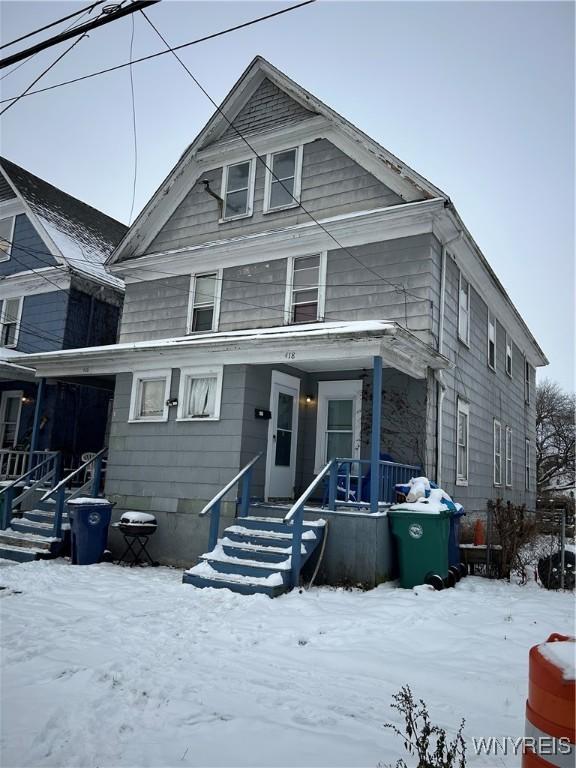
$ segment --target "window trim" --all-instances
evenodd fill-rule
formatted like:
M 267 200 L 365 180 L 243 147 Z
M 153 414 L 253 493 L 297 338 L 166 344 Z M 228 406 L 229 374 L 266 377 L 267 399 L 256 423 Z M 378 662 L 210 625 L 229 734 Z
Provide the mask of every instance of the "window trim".
M 15 349 L 18 344 L 20 332 L 24 297 L 22 296 L 16 296 L 12 297 L 7 297 L 2 300 L 2 307 L 0 317 L 0 348 L 11 349 Z M 17 300 L 19 303 L 16 324 L 14 343 L 5 345 L 1 343 L 4 333 L 6 302 Z
M 512 465 L 513 455 L 513 443 L 512 428 L 508 425 L 506 425 L 505 430 L 505 486 L 508 488 L 512 488 L 512 475 L 513 469 Z
M 509 333 L 505 330 L 505 371 L 511 380 L 513 377 L 513 342 Z M 510 365 L 508 368 L 508 361 L 510 361 Z
M 5 390 L 1 393 L 0 404 L 0 449 L 5 450 L 13 449 L 18 443 L 19 434 L 22 411 L 22 399 L 24 395 L 24 390 Z M 6 421 L 6 414 L 7 402 L 10 397 L 18 398 L 19 404 L 18 416 L 16 422 L 16 426 L 14 440 L 11 447 L 1 448 L 4 441 Z
M 0 217 L 2 221 L 12 218 L 12 223 L 10 235 L 9 240 L 10 245 L 8 251 L 0 250 L 0 262 L 9 261 L 11 257 L 12 249 L 14 241 L 14 235 L 17 215 L 15 214 Z
M 471 285 L 469 280 L 463 276 L 461 271 L 459 271 L 458 292 L 458 301 L 457 308 L 458 306 L 457 324 L 457 333 L 459 341 L 469 348 L 470 344 L 470 297 Z M 461 333 L 461 313 L 462 309 L 460 301 L 462 283 L 462 279 L 466 281 L 468 287 L 467 294 L 467 305 L 466 312 L 468 320 L 467 325 L 467 335 L 465 339 Z
M 222 176 L 220 193 L 220 197 L 223 202 L 221 216 L 218 223 L 222 223 L 250 217 L 253 215 L 254 193 L 255 189 L 255 158 L 251 157 L 224 165 L 222 169 Z M 228 175 L 229 169 L 233 166 L 249 163 L 247 207 L 247 212 L 231 216 L 226 216 L 226 202 Z
M 273 213 L 300 206 L 302 168 L 303 148 L 303 144 L 300 144 L 271 152 L 266 155 L 266 163 L 263 214 Z M 273 159 L 275 155 L 283 153 L 296 150 L 295 162 L 294 183 L 293 200 L 289 203 L 282 206 L 270 207 L 270 199 L 272 188 L 272 181 Z
M 531 366 L 525 355 L 524 358 L 524 401 L 526 405 L 530 405 L 531 401 Z
M 141 371 L 133 371 L 129 415 L 128 423 L 156 423 L 168 421 L 169 407 L 167 403 L 170 397 L 172 374 L 172 368 L 168 369 L 157 369 Z M 139 410 L 139 401 L 140 385 L 142 381 L 163 378 L 165 379 L 163 414 L 159 417 L 142 417 L 137 415 Z
M 328 409 L 327 405 L 329 400 L 344 399 L 353 399 L 353 456 L 344 458 L 360 458 L 362 401 L 363 383 L 362 379 L 319 381 L 317 399 L 315 460 L 314 473 L 320 472 L 325 467 L 327 421 L 328 415 Z
M 456 456 L 455 469 L 456 475 L 455 484 L 458 486 L 468 486 L 469 480 L 469 446 L 470 424 L 470 406 L 468 402 L 458 397 L 457 402 L 456 435 L 455 446 L 456 444 Z M 466 470 L 465 475 L 460 472 L 459 461 L 459 448 L 458 437 L 460 426 L 460 414 L 466 414 Z
M 203 366 L 185 367 L 180 369 L 180 377 L 178 395 L 178 405 L 176 422 L 214 422 L 220 420 L 221 407 L 223 383 L 223 365 L 218 366 Z M 188 390 L 188 380 L 196 378 L 213 378 L 216 377 L 215 410 L 214 416 L 204 417 L 193 417 L 184 415 L 184 407 Z
M 223 271 L 221 267 L 218 269 L 210 270 L 191 274 L 190 279 L 186 326 L 186 334 L 202 334 L 214 332 L 218 330 L 220 319 L 220 309 L 223 278 Z M 195 331 L 192 329 L 195 291 L 197 278 L 208 275 L 216 275 L 216 279 L 217 283 L 214 297 L 213 312 L 212 329 L 205 331 Z
M 525 485 L 525 490 L 528 491 L 532 490 L 530 482 L 531 468 L 531 443 L 529 438 L 525 438 L 525 459 L 524 463 Z
M 493 485 L 496 487 L 502 487 L 502 426 L 500 421 L 494 418 L 493 423 Z M 496 452 L 496 436 L 498 432 L 499 438 L 499 453 Z M 499 480 L 496 479 L 496 472 L 498 466 L 499 472 Z
M 497 323 L 495 315 L 488 309 L 487 334 L 487 362 L 489 369 L 496 373 L 496 353 Z M 493 336 L 494 359 L 492 364 L 490 360 L 490 344 L 491 342 L 490 333 L 493 327 Z
M 321 251 L 299 256 L 289 256 L 287 259 L 287 274 L 284 313 L 284 321 L 286 325 L 301 325 L 291 321 L 293 306 L 292 301 L 294 277 L 294 264 L 298 259 L 319 256 L 319 275 L 317 309 L 317 315 L 316 320 L 311 322 L 323 322 L 325 313 L 326 284 L 327 264 L 327 251 Z

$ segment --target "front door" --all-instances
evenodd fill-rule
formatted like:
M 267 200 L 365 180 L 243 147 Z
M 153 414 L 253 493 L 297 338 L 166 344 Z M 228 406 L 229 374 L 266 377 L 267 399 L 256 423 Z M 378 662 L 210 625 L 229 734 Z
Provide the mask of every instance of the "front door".
M 5 449 L 13 448 L 17 444 L 23 391 L 6 391 L 2 393 L 0 405 L 0 448 Z
M 271 418 L 269 423 L 265 498 L 293 498 L 295 481 L 299 397 L 300 379 L 274 370 L 272 376 L 270 406 Z

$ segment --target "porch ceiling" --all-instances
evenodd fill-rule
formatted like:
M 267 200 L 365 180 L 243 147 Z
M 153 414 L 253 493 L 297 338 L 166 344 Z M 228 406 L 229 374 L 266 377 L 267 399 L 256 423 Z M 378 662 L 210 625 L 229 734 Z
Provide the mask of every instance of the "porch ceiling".
M 357 321 L 321 323 L 227 332 L 203 334 L 160 340 L 67 350 L 26 356 L 26 365 L 35 369 L 38 377 L 95 376 L 155 368 L 204 365 L 259 364 L 286 364 L 307 372 L 371 368 L 374 355 L 381 355 L 385 366 L 395 368 L 415 378 L 425 378 L 428 368 L 439 369 L 452 367 L 450 361 L 395 322 L 379 321 Z

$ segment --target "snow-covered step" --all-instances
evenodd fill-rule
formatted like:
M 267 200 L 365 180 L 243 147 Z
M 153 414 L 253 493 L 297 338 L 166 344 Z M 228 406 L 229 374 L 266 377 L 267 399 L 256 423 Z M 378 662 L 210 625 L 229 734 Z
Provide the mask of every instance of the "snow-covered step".
M 29 533 L 24 533 L 9 528 L 5 530 L 0 530 L 0 543 L 13 547 L 32 547 L 39 550 L 50 551 L 52 543 L 57 540 L 52 537 L 41 536 Z
M 35 560 L 42 556 L 46 555 L 45 551 L 30 547 L 8 546 L 10 545 L 0 543 L 0 559 L 15 562 L 27 562 Z
M 38 508 L 25 512 L 25 516 L 27 520 L 41 522 L 53 523 L 54 517 L 54 509 L 48 510 Z M 66 512 L 64 512 L 62 517 L 62 521 L 68 523 L 68 516 Z
M 292 542 L 292 527 L 287 527 L 288 532 L 268 530 L 256 528 L 248 528 L 243 524 L 244 518 L 242 518 L 242 523 L 230 526 L 225 529 L 225 535 L 233 541 L 240 541 L 249 542 L 263 546 L 291 546 Z M 303 531 L 302 538 L 302 542 L 318 540 L 318 532 L 311 529 Z
M 42 522 L 35 520 L 31 520 L 26 517 L 20 518 L 13 518 L 10 526 L 13 530 L 24 533 L 29 533 L 40 536 L 53 537 L 54 525 L 52 520 L 48 522 Z M 64 530 L 69 530 L 69 523 L 63 523 L 62 528 Z
M 283 561 L 290 557 L 292 552 L 291 545 L 283 547 L 263 546 L 245 541 L 235 541 L 225 536 L 220 541 L 224 553 L 232 557 L 243 559 L 256 559 L 262 562 L 273 563 L 278 563 Z M 301 554 L 304 556 L 307 552 L 306 545 L 302 543 L 301 548 Z
M 286 576 L 289 572 L 291 568 L 291 557 L 286 557 L 281 562 L 272 563 L 255 559 L 238 558 L 227 554 L 224 550 L 220 543 L 210 552 L 201 555 L 201 560 L 208 563 L 213 569 L 221 573 L 230 574 L 238 574 L 244 576 L 266 577 L 277 573 L 281 574 L 283 583 L 286 580 Z
M 227 588 L 242 594 L 251 594 L 262 593 L 272 597 L 281 594 L 287 589 L 280 573 L 264 577 L 245 576 L 238 574 L 225 574 L 217 571 L 204 561 L 184 573 L 183 582 L 202 588 Z
M 248 516 L 239 518 L 238 523 L 244 527 L 256 530 L 276 531 L 282 533 L 290 533 L 291 529 L 291 525 L 284 523 L 283 518 L 273 517 Z M 313 529 L 318 527 L 322 527 L 326 524 L 324 520 L 316 520 L 314 521 L 305 521 L 303 525 L 303 530 Z

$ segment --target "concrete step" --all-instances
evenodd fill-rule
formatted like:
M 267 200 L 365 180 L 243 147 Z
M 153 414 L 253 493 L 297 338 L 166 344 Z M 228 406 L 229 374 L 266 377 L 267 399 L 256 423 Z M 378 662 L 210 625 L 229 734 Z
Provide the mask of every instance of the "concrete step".
M 0 559 L 10 560 L 16 562 L 28 562 L 38 559 L 42 556 L 44 556 L 47 552 L 30 547 L 28 548 L 16 546 L 10 546 L 6 544 L 0 543 Z

